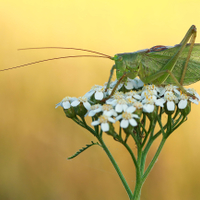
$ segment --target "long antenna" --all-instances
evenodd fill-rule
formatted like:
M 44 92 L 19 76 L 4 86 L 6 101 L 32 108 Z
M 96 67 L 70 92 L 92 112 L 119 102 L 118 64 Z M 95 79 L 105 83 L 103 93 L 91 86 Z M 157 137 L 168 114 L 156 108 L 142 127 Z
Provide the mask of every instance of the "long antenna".
M 54 60 L 66 58 L 70 58 L 81 57 L 95 57 L 108 58 L 112 59 L 113 58 L 109 56 L 109 57 L 106 55 L 102 56 L 94 55 L 76 55 L 74 56 L 68 56 L 58 57 L 47 59 L 36 61 L 20 65 L 13 67 L 8 68 L 0 70 L 0 72 L 3 71 L 11 70 L 14 69 L 24 67 L 35 64 L 44 62 Z
M 28 50 L 43 49 L 62 49 L 73 50 L 84 51 L 100 55 L 105 56 L 111 59 L 112 57 L 106 54 L 99 52 L 91 50 L 79 48 L 75 48 L 61 47 L 36 47 L 32 48 L 22 48 L 17 50 Z

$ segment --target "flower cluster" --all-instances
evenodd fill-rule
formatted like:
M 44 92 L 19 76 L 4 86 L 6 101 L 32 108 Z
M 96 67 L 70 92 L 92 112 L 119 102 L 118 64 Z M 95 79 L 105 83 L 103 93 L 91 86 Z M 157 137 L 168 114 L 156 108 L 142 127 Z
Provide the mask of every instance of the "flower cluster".
M 95 127 L 96 126 L 101 125 L 101 130 L 109 134 L 113 129 L 113 123 L 120 121 L 120 127 L 124 129 L 128 129 L 130 127 L 136 127 L 138 124 L 143 113 L 151 118 L 159 108 L 162 108 L 166 114 L 171 115 L 178 109 L 182 115 L 186 116 L 190 113 L 191 102 L 198 104 L 200 97 L 193 89 L 186 89 L 186 93 L 182 93 L 177 86 L 170 85 L 162 86 L 148 85 L 144 85 L 140 79 L 136 78 L 134 79 L 128 79 L 125 83 L 121 83 L 116 88 L 117 81 L 111 82 L 109 89 L 106 83 L 102 86 L 96 85 L 92 87 L 93 88 L 82 97 L 77 98 L 73 97 L 65 97 L 56 107 L 60 106 L 64 109 L 66 116 L 73 119 L 78 116 L 82 118 L 87 116 L 92 117 L 92 121 L 91 125 Z M 112 92 L 115 87 L 115 89 L 114 93 Z M 110 94 L 114 94 L 111 96 Z

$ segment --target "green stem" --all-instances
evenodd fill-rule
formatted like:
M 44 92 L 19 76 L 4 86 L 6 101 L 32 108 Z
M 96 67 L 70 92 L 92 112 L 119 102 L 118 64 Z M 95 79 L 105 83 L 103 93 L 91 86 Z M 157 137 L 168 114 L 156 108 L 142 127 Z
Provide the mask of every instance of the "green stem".
M 145 172 L 142 178 L 142 182 L 144 182 L 150 172 L 154 165 L 162 149 L 167 138 L 163 137 L 159 146 L 151 162 Z
M 97 137 L 104 150 L 109 158 L 111 162 L 119 176 L 123 184 L 124 188 L 125 188 L 128 195 L 131 200 L 132 194 L 132 192 L 127 183 L 124 176 L 123 175 L 120 169 L 112 155 L 103 141 L 104 140 L 100 137 Z

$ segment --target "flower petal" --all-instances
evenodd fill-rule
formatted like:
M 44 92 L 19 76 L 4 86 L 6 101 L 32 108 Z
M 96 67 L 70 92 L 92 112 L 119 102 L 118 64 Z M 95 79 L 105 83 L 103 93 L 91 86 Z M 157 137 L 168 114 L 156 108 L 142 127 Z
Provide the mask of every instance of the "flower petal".
M 62 103 L 63 108 L 65 109 L 69 109 L 71 105 L 70 105 L 69 101 L 66 101 Z
M 170 111 L 174 111 L 175 107 L 175 103 L 172 101 L 167 101 L 167 109 Z
M 132 118 L 133 119 L 129 119 L 129 123 L 133 126 L 137 126 L 137 121 L 136 120 Z
M 80 104 L 80 101 L 76 100 L 75 100 L 70 104 L 74 107 L 75 107 Z
M 145 104 L 143 107 L 143 111 L 149 113 L 153 112 L 154 108 L 154 105 L 149 104 Z
M 118 113 L 122 112 L 123 107 L 122 106 L 121 104 L 117 104 L 115 108 L 116 112 L 120 112 Z
M 103 92 L 98 92 L 98 90 L 95 94 L 95 99 L 98 100 L 102 100 L 103 98 Z
M 102 123 L 101 126 L 102 131 L 106 132 L 109 131 L 109 124 L 107 123 Z
M 128 120 L 123 119 L 120 124 L 121 127 L 123 128 L 127 128 L 129 124 Z
M 89 110 L 91 106 L 89 102 L 83 102 L 84 107 L 88 110 Z
M 108 120 L 109 121 L 113 123 L 115 123 L 115 120 L 113 118 L 109 117 Z
M 180 109 L 184 109 L 187 105 L 187 100 L 180 100 L 180 102 L 178 104 L 178 108 Z
M 99 125 L 101 123 L 98 121 L 94 121 L 90 124 L 93 126 Z
M 131 113 L 132 113 L 137 109 L 133 106 L 131 106 L 127 108 L 126 111 L 126 112 Z

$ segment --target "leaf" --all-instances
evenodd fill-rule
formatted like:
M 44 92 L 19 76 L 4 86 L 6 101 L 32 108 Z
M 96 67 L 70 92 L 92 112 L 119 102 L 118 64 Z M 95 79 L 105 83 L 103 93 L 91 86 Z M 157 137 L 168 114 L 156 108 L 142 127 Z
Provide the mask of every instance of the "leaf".
M 101 146 L 98 142 L 94 143 L 95 142 L 91 141 L 91 144 L 87 144 L 86 147 L 82 147 L 82 148 L 78 150 L 80 151 L 78 151 L 73 155 L 72 156 L 67 158 L 69 160 L 73 158 L 74 158 L 87 149 L 92 146 L 97 145 Z

